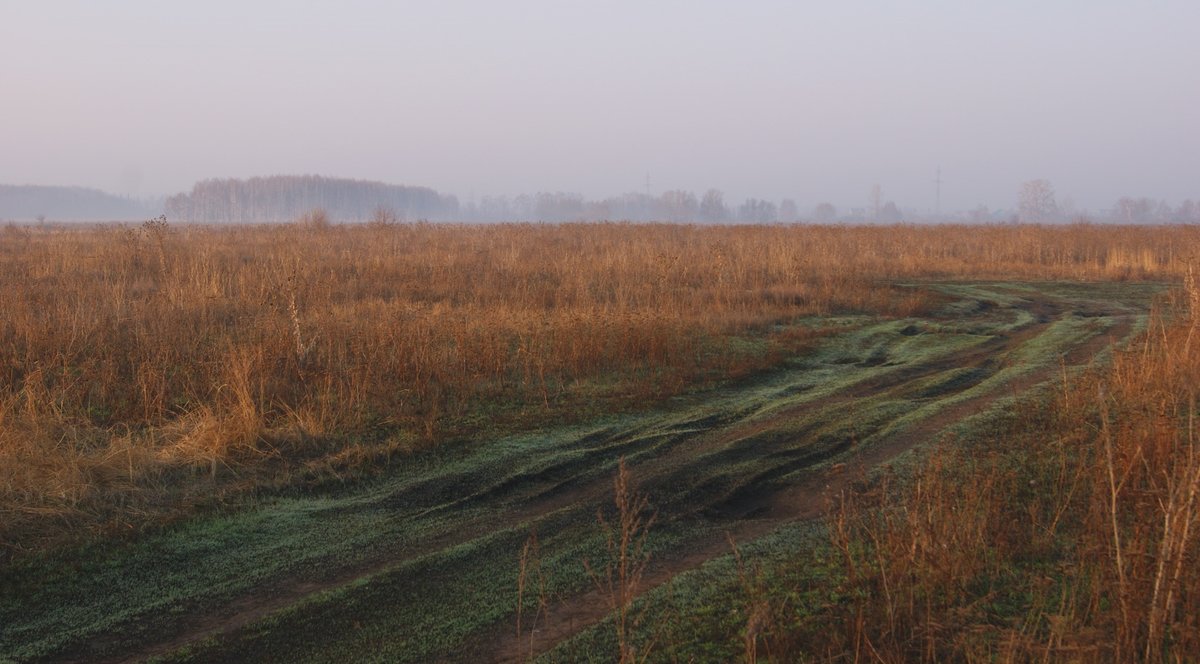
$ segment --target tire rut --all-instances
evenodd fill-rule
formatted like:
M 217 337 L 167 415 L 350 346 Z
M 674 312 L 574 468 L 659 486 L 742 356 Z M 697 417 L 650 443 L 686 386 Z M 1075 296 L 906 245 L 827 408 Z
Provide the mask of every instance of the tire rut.
M 661 586 L 679 574 L 693 570 L 713 559 L 730 553 L 729 540 L 748 541 L 764 536 L 789 523 L 817 518 L 825 514 L 832 497 L 863 481 L 870 470 L 888 462 L 922 442 L 931 440 L 951 425 L 986 408 L 997 400 L 1051 381 L 1061 369 L 1046 367 L 1008 381 L 1002 388 L 955 404 L 883 441 L 857 449 L 847 458 L 843 467 L 854 470 L 834 473 L 811 472 L 784 489 L 768 493 L 761 505 L 746 505 L 743 509 L 759 517 L 737 521 L 720 536 L 691 545 L 689 554 L 660 561 L 647 569 L 638 597 Z M 516 635 L 515 622 L 470 646 L 463 654 L 473 661 L 508 662 L 528 661 L 602 621 L 609 615 L 609 599 L 597 589 L 559 601 L 546 611 L 547 619 L 534 634 Z M 1132 323 L 1127 315 L 1121 315 L 1112 329 L 1095 335 L 1072 349 L 1065 358 L 1071 366 L 1085 365 L 1101 351 L 1131 334 Z M 1054 318 L 1048 318 L 1032 326 L 1043 330 Z
M 507 513 L 476 518 L 402 553 L 348 568 L 324 579 L 296 578 L 264 586 L 179 621 L 187 626 L 123 655 L 97 659 L 92 648 L 64 661 L 134 662 L 169 653 L 198 640 L 231 637 L 263 618 L 311 596 L 386 571 L 416 557 L 468 542 L 497 530 L 522 525 L 578 503 L 601 504 L 611 491 L 611 478 L 606 474 L 587 476 L 587 469 L 614 460 L 614 450 L 626 449 L 646 454 L 632 466 L 640 482 L 662 481 L 678 471 L 686 471 L 688 461 L 729 448 L 730 444 L 783 422 L 909 386 L 910 382 L 953 368 L 981 365 L 1039 335 L 1065 308 L 1049 298 L 1037 298 L 1028 305 L 1036 320 L 981 344 L 919 366 L 901 368 L 878 377 L 850 384 L 834 394 L 780 409 L 765 417 L 750 419 L 739 413 L 717 413 L 665 424 L 665 428 L 603 429 L 559 448 L 581 450 L 579 465 L 563 464 L 508 477 L 446 503 L 430 505 L 427 497 L 413 501 L 431 510 L 445 510 L 460 504 L 496 501 L 509 505 Z M 880 443 L 864 447 L 839 445 L 827 454 L 817 450 L 779 455 L 781 463 L 763 473 L 761 479 L 796 478 L 785 488 L 761 494 L 732 492 L 729 513 L 740 517 L 728 526 L 728 535 L 744 541 L 764 535 L 788 522 L 820 516 L 828 493 L 848 487 L 857 474 L 804 473 L 806 468 L 842 454 L 854 468 L 866 469 L 883 463 L 1006 393 L 992 393 L 961 402 Z M 551 619 L 533 641 L 534 652 L 542 652 L 604 618 L 606 603 L 592 592 L 564 600 L 550 612 Z M 727 540 L 720 538 L 694 545 L 685 556 L 661 560 L 647 571 L 643 593 L 728 551 Z M 524 660 L 530 645 L 509 634 L 513 626 L 502 626 L 467 645 L 464 654 L 494 661 Z M 1078 365 L 1104 348 L 1106 340 L 1097 336 L 1071 351 L 1070 362 Z M 1013 382 L 1013 389 L 1023 389 L 1052 378 L 1054 369 L 1047 368 Z M 1110 333 L 1121 337 L 1128 333 L 1130 323 L 1126 315 Z M 522 489 L 533 483 L 534 491 L 523 494 Z

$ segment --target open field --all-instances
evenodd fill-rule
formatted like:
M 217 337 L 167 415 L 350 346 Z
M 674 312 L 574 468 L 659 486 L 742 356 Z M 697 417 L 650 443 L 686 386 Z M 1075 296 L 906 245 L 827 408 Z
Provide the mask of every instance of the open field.
M 0 661 L 487 661 L 614 659 L 633 644 L 664 660 L 727 661 L 773 647 L 786 659 L 830 657 L 877 645 L 907 659 L 989 651 L 906 650 L 886 557 L 879 542 L 922 530 L 887 521 L 892 507 L 964 505 L 1002 483 L 996 474 L 969 475 L 975 449 L 1002 456 L 1004 443 L 1076 427 L 1095 432 L 1086 367 L 1113 361 L 1112 344 L 1137 343 L 1154 319 L 1170 366 L 1192 366 L 1186 304 L 1151 318 L 1152 301 L 1183 281 L 1200 239 L 1194 228 L 998 227 L 387 226 L 178 229 L 153 224 L 137 229 L 5 230 L 4 307 L 0 447 L 5 565 L 0 610 Z M 612 555 L 597 510 L 612 520 L 613 476 L 621 460 L 657 515 L 644 540 L 649 558 L 623 643 L 614 642 L 610 599 L 588 576 Z M 1077 585 L 1089 608 L 1056 619 L 1088 628 L 1115 601 L 1123 604 L 1132 644 L 1164 637 L 1133 628 L 1134 579 L 1170 579 L 1174 564 L 1194 558 L 1193 511 L 1167 520 L 1183 538 L 1157 559 L 1167 572 L 1120 562 L 1120 594 Z M 1072 493 L 1059 520 L 1090 532 L 1130 516 L 1095 514 Z M 1113 414 L 1111 427 L 1136 431 L 1137 388 L 1130 380 L 1104 383 L 1132 412 Z M 1133 468 L 1147 455 L 1112 444 L 1107 468 Z M 1150 614 L 1170 616 L 1197 599 L 1177 592 L 1167 606 L 1156 590 Z M 1108 558 L 1070 549 L 1076 569 L 1100 568 Z M 1189 383 L 1160 366 L 1152 375 L 1176 378 L 1158 392 L 1176 395 Z M 858 624 L 844 641 L 814 625 Z M 996 623 L 1024 614 L 1026 598 L 997 613 Z M 957 486 L 931 499 L 916 486 Z M 1185 481 L 1171 499 L 1192 507 Z M 1138 369 L 1120 352 L 1113 371 Z M 1121 644 L 1096 649 L 1120 660 Z M 1190 416 L 1195 402 L 1163 417 Z

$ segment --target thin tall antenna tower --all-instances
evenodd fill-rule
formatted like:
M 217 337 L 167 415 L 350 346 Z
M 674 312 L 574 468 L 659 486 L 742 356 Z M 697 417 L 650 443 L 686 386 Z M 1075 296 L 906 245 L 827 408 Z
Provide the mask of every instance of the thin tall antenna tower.
M 939 217 L 941 216 L 941 186 L 943 182 L 941 175 L 941 169 L 939 164 L 937 167 L 935 183 L 936 183 L 936 202 L 935 215 Z

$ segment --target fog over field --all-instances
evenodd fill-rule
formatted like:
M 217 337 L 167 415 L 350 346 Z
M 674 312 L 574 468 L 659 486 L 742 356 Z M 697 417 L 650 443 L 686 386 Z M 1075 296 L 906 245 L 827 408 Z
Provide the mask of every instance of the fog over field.
M 1200 394 L 1200 0 L 570 1 L 0 0 L 0 662 L 294 663 L 729 662 L 1194 662 L 1200 652 Z
M 1191 112 L 1200 100 L 1195 78 L 1200 5 L 1189 1 L 952 3 L 633 2 L 567 3 L 546 1 L 405 3 L 353 2 L 165 3 L 133 0 L 121 2 L 3 3 L 0 12 L 0 75 L 0 183 L 85 186 L 140 200 L 175 195 L 206 179 L 308 173 L 431 188 L 468 206 L 494 197 L 572 191 L 591 201 L 635 193 L 720 189 L 733 207 L 747 199 L 794 200 L 802 213 L 828 201 L 842 211 L 871 207 L 873 187 L 914 217 L 937 210 L 940 166 L 942 211 L 1015 209 L 1022 183 L 1042 178 L 1054 184 L 1060 206 L 1079 211 L 1109 210 L 1122 195 L 1176 204 L 1199 195 L 1200 137 Z

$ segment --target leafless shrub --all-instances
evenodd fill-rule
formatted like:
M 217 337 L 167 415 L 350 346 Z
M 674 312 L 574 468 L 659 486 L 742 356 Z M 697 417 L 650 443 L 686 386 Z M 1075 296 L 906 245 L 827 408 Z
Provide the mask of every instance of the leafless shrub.
M 321 208 L 315 208 L 303 214 L 297 221 L 298 225 L 303 228 L 313 231 L 324 231 L 329 229 L 331 225 L 331 221 L 325 209 Z
M 381 205 L 376 207 L 369 222 L 370 225 L 377 228 L 386 228 L 394 225 L 400 222 L 400 218 L 396 211 L 390 207 Z
M 648 498 L 633 488 L 628 468 L 623 457 L 614 478 L 614 505 L 616 509 L 616 520 L 611 522 L 602 512 L 597 512 L 597 518 L 606 535 L 607 560 L 598 569 L 585 559 L 584 565 L 593 582 L 609 603 L 616 632 L 618 647 L 618 661 L 624 664 L 647 661 L 653 644 L 652 640 L 639 646 L 632 637 L 642 621 L 642 615 L 632 609 L 650 558 L 645 542 L 656 516 L 650 512 Z

